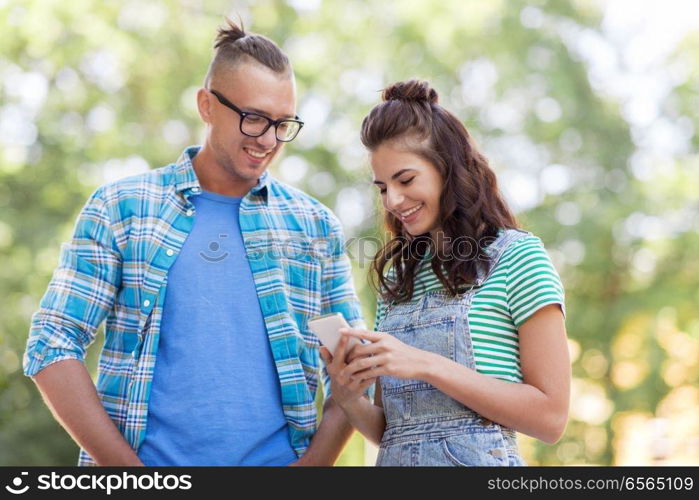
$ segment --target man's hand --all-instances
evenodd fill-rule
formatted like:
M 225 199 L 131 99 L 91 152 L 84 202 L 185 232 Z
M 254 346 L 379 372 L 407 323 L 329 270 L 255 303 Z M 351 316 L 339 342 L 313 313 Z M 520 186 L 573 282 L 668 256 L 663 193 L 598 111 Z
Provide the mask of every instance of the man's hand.
M 143 464 L 121 434 L 106 412 L 98 396 L 93 382 L 83 363 L 74 359 L 67 359 L 51 364 L 38 373 L 34 379 L 53 415 L 79 445 L 101 466 L 142 466 Z

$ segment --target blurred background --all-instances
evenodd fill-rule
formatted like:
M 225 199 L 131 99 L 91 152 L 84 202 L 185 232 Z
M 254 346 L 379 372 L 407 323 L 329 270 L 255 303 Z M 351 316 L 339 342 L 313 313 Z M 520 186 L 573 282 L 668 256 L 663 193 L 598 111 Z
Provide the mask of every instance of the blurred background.
M 534 465 L 599 464 L 604 465 L 699 464 L 699 161 L 696 132 L 699 118 L 699 4 L 694 0 L 488 0 L 375 0 L 204 1 L 0 0 L 0 428 L 0 465 L 74 465 L 78 449 L 50 415 L 33 383 L 22 375 L 21 361 L 30 321 L 57 262 L 59 244 L 69 238 L 76 215 L 90 193 L 100 184 L 173 162 L 187 145 L 200 142 L 202 130 L 194 98 L 206 71 L 216 30 L 225 15 L 242 18 L 247 28 L 276 40 L 292 59 L 299 87 L 299 114 L 307 124 L 272 170 L 277 177 L 309 192 L 337 212 L 352 243 L 349 248 L 368 324 L 372 324 L 375 302 L 367 282 L 368 262 L 375 249 L 357 238 L 378 236 L 377 199 L 358 134 L 362 117 L 379 101 L 379 90 L 393 81 L 415 77 L 429 80 L 438 91 L 443 105 L 460 116 L 490 159 L 506 195 L 524 227 L 542 238 L 565 284 L 574 379 L 569 426 L 562 440 L 552 447 L 521 435 L 522 453 Z M 345 465 L 371 464 L 374 450 L 356 434 L 338 463 Z M 101 344 L 92 345 L 88 361 L 93 371 Z

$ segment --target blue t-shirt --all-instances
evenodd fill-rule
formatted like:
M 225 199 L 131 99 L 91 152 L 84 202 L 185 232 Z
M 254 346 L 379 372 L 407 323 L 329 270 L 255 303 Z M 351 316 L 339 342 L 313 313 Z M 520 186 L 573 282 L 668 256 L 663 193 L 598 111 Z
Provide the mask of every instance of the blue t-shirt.
M 191 198 L 196 210 L 194 226 L 169 273 L 159 343 L 149 404 L 145 439 L 137 453 L 145 465 L 287 465 L 297 458 L 290 443 L 288 425 L 282 410 L 280 384 L 255 286 L 245 252 L 238 219 L 241 198 L 205 192 Z

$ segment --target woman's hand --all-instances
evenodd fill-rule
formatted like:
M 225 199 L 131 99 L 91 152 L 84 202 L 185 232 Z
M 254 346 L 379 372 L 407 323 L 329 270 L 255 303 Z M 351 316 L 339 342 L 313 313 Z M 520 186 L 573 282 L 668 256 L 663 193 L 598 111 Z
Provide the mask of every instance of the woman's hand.
M 326 347 L 320 347 L 320 354 L 326 365 L 328 373 L 331 379 L 331 391 L 333 400 L 340 406 L 344 408 L 359 399 L 365 392 L 376 380 L 376 378 L 356 377 L 352 377 L 341 374 L 347 365 L 345 361 L 347 357 L 347 345 L 349 338 L 347 335 L 343 335 L 336 349 L 334 357 Z
M 339 331 L 343 334 L 343 339 L 347 335 L 370 341 L 370 343 L 355 346 L 349 354 L 348 358 L 349 364 L 345 365 L 338 374 L 341 378 L 373 380 L 380 376 L 390 375 L 398 378 L 423 380 L 426 375 L 428 367 L 435 354 L 407 345 L 389 334 L 366 331 L 362 329 L 344 328 Z

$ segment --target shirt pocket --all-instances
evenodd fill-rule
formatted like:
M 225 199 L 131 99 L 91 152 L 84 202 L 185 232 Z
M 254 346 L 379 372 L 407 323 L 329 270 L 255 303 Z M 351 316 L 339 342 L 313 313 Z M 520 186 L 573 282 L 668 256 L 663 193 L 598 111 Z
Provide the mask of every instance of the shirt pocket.
M 298 319 L 303 319 L 320 314 L 321 307 L 320 282 L 321 267 L 319 262 L 309 257 L 297 257 L 283 256 L 278 259 L 281 269 L 284 289 L 287 302 L 292 312 L 298 315 Z M 305 323 L 299 321 L 299 326 Z

